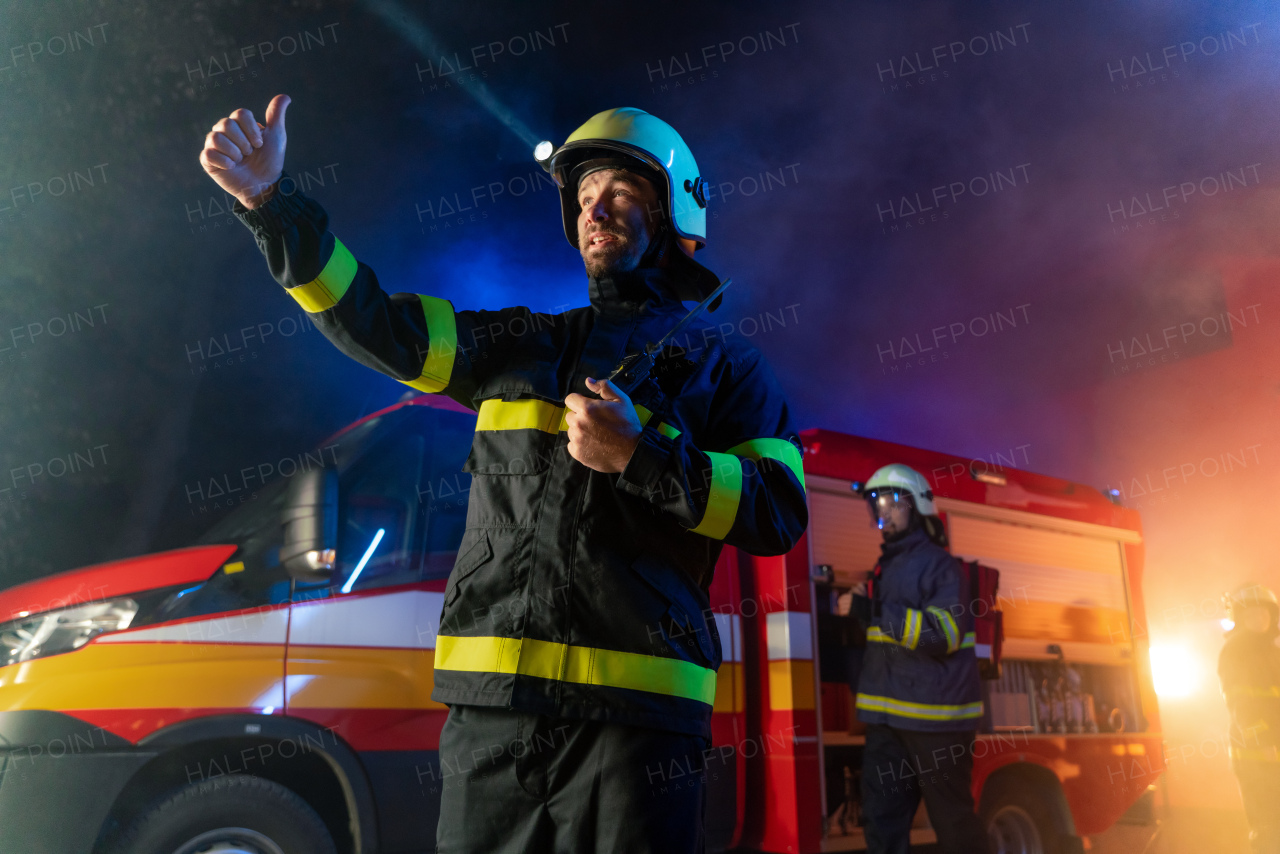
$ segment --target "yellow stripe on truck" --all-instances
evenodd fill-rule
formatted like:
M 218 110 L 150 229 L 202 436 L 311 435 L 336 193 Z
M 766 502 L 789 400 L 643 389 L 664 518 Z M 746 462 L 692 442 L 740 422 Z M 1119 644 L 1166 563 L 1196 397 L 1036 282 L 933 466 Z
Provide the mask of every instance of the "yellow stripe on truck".
M 769 705 L 772 710 L 815 710 L 815 705 L 813 661 L 809 660 L 790 659 L 768 661 L 769 693 Z
M 745 687 L 743 682 L 742 663 L 724 662 L 717 674 L 713 713 L 732 713 L 745 711 Z
M 284 644 L 150 643 L 91 643 L 76 651 L 0 667 L 0 711 L 31 709 L 55 710 L 153 708 L 253 708 L 283 705 Z
M 433 649 L 406 649 L 300 645 L 291 645 L 289 651 L 290 707 L 317 708 L 446 709 L 445 705 L 429 699 L 433 689 Z M 294 679 L 301 684 L 294 687 Z

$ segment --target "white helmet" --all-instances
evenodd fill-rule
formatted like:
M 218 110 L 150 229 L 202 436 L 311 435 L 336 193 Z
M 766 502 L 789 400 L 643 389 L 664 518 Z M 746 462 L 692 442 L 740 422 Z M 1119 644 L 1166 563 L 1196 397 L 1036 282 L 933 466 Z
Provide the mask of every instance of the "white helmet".
M 1222 602 L 1233 625 L 1240 625 L 1245 609 L 1255 606 L 1263 607 L 1270 613 L 1270 632 L 1275 633 L 1280 622 L 1280 601 L 1272 590 L 1257 582 L 1249 582 L 1222 596 Z
M 642 110 L 634 108 L 615 108 L 598 113 L 569 135 L 567 141 L 541 162 L 559 186 L 565 236 L 571 246 L 578 250 L 577 218 L 580 211 L 577 199 L 577 187 L 582 178 L 593 171 L 606 168 L 627 168 L 650 179 L 663 203 L 665 218 L 664 225 L 677 238 L 690 243 L 690 252 L 706 245 L 707 182 L 701 177 L 692 152 L 680 136 L 669 124 Z M 680 252 L 672 255 L 673 261 L 684 261 L 684 272 L 693 279 L 698 293 L 681 294 L 684 299 L 700 299 L 719 285 L 716 275 Z
M 922 474 L 903 464 L 891 464 L 882 467 L 876 471 L 866 483 L 861 485 L 859 490 L 864 497 L 873 498 L 877 492 L 900 491 L 910 494 L 919 513 L 924 516 L 937 516 L 937 510 L 933 500 L 934 496 L 927 480 Z

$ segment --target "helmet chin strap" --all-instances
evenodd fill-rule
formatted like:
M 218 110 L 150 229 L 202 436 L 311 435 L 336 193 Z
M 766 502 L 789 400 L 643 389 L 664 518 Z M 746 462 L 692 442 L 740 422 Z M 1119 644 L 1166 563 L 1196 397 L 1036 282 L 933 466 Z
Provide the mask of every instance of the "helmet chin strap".
M 659 223 L 652 236 L 649 245 L 637 264 L 638 267 L 655 267 L 660 266 L 670 243 L 668 239 L 669 230 L 668 230 L 665 220 Z
M 715 277 L 691 259 L 689 264 L 683 264 L 684 256 L 680 253 L 672 258 L 669 271 L 672 277 L 671 294 L 679 301 L 699 301 L 716 288 Z M 637 263 L 637 268 L 660 267 L 669 251 L 673 249 L 678 253 L 683 252 L 677 245 L 674 231 L 668 219 L 664 216 L 654 229 L 648 246 Z M 700 271 L 706 274 L 711 283 L 699 282 L 692 270 Z M 721 304 L 718 296 L 708 307 L 708 311 L 713 311 Z

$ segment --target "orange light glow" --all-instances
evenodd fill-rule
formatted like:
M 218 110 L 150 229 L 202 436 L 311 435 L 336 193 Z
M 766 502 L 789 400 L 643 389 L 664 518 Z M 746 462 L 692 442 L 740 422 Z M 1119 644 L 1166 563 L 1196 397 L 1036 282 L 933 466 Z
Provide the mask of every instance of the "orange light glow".
M 1150 657 L 1154 687 L 1161 700 L 1185 698 L 1196 692 L 1202 680 L 1202 667 L 1200 663 L 1185 646 L 1178 644 L 1158 643 L 1151 646 Z

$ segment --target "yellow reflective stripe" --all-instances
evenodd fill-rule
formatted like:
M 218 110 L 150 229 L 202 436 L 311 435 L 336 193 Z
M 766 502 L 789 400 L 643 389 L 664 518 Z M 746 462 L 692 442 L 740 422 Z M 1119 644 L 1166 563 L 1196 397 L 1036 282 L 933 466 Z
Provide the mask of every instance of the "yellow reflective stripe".
M 925 609 L 935 616 L 947 639 L 947 653 L 955 652 L 959 647 L 960 640 L 958 628 L 951 615 L 947 610 L 934 606 L 929 606 Z
M 475 431 L 496 430 L 537 429 L 554 435 L 565 428 L 564 421 L 566 409 L 548 401 L 532 399 L 514 401 L 486 400 L 480 404 Z
M 889 634 L 886 633 L 877 626 L 872 626 L 867 629 L 866 637 L 869 642 L 895 643 L 899 642 Z
M 924 720 L 957 720 L 978 717 L 982 715 L 983 706 L 981 701 L 960 705 L 929 704 L 912 702 L 886 697 L 857 693 L 855 704 L 856 708 L 893 714 L 898 716 Z
M 428 349 L 419 378 L 402 382 L 423 392 L 434 393 L 444 390 L 449 382 L 454 364 L 457 347 L 456 317 L 451 304 L 446 300 L 419 294 L 428 331 Z
M 1239 760 L 1274 762 L 1280 761 L 1280 751 L 1275 745 L 1260 749 L 1239 747 L 1230 744 L 1228 753 L 1232 759 Z
M 715 539 L 724 539 L 732 528 L 740 501 L 742 482 L 742 471 L 740 459 L 736 455 L 713 452 L 706 452 L 712 464 L 712 477 L 709 496 L 702 520 L 691 532 Z
M 908 608 L 903 630 L 902 644 L 913 650 L 917 648 L 921 635 L 923 614 L 919 610 Z
M 538 640 L 491 637 L 459 637 L 442 635 L 437 638 L 434 667 L 438 670 L 516 674 L 567 682 L 630 689 L 686 698 L 713 705 L 716 687 L 716 672 L 682 660 L 632 653 L 569 645 Z
M 867 640 L 871 642 L 890 643 L 909 647 L 911 617 L 909 612 L 904 622 L 903 637 L 900 641 L 890 633 L 883 630 L 876 626 L 868 627 L 867 634 Z
M 533 399 L 506 401 L 496 400 L 484 400 L 479 408 L 476 430 L 501 430 L 536 429 L 553 434 L 567 430 L 566 416 L 567 408 L 548 401 Z M 645 407 L 636 404 L 635 410 L 642 427 L 652 418 L 653 413 Z M 679 430 L 663 422 L 656 429 L 671 439 L 680 434 Z
M 665 422 L 660 422 L 655 429 L 661 434 L 669 438 L 674 439 L 680 435 L 681 431 Z M 647 425 L 653 414 L 651 410 L 641 405 L 633 404 L 642 427 Z
M 473 672 L 516 673 L 519 663 L 522 641 L 518 639 L 490 637 L 464 638 L 440 635 L 437 639 L 434 661 L 435 668 Z
M 1238 697 L 1257 698 L 1275 698 L 1280 697 L 1280 686 L 1269 686 L 1265 688 L 1261 688 L 1253 686 L 1235 686 L 1223 692 L 1225 696 L 1234 698 Z
M 801 453 L 792 443 L 784 439 L 772 438 L 759 438 L 743 442 L 728 449 L 728 453 L 757 461 L 763 458 L 772 459 L 783 463 L 791 469 L 803 489 L 805 484 Z
M 310 282 L 286 289 L 289 294 L 309 313 L 316 313 L 333 307 L 346 292 L 354 278 L 357 270 L 357 263 L 355 258 L 339 240 L 335 237 L 333 251 L 318 277 Z
M 866 637 L 869 642 L 892 643 L 897 644 L 906 645 L 905 641 L 900 642 L 890 634 L 885 632 L 875 625 L 867 629 Z M 975 636 L 973 632 L 966 632 L 958 645 L 957 649 L 973 648 L 975 645 Z

